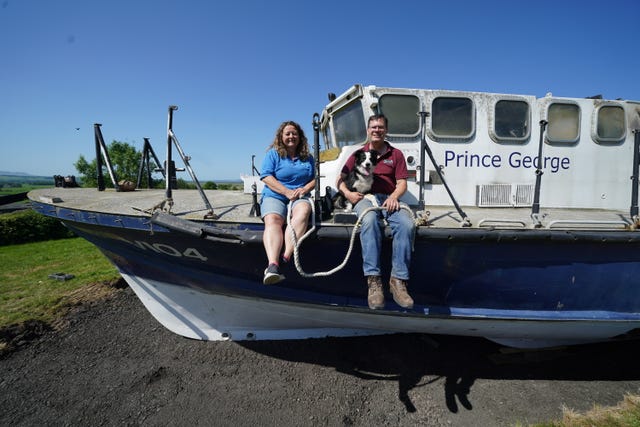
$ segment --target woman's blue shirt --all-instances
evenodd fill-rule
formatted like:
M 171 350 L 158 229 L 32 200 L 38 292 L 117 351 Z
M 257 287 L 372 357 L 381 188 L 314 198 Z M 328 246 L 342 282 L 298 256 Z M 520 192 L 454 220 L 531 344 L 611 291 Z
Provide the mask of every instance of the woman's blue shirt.
M 261 180 L 268 176 L 273 176 L 288 189 L 295 189 L 305 185 L 315 177 L 315 165 L 313 157 L 309 156 L 305 161 L 296 158 L 292 159 L 286 155 L 283 159 L 273 147 L 267 153 L 263 161 L 260 176 Z M 287 197 L 281 194 L 275 192 L 265 185 L 262 193 L 262 197 L 274 197 L 288 203 Z

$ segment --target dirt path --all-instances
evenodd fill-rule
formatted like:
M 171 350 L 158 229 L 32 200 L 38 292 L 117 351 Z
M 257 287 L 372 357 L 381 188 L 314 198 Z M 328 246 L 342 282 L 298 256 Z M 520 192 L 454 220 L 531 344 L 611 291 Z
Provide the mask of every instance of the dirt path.
M 509 426 L 560 418 L 563 405 L 581 411 L 594 405 L 616 405 L 626 392 L 640 393 L 640 370 L 638 366 L 639 342 L 584 346 L 554 351 L 503 353 L 497 345 L 479 339 L 401 335 L 361 338 L 247 343 L 192 341 L 170 333 L 153 320 L 128 288 L 106 301 L 86 306 L 70 317 L 68 326 L 61 331 L 53 332 L 0 358 L 0 425 L 22 426 L 45 425 L 345 425 Z

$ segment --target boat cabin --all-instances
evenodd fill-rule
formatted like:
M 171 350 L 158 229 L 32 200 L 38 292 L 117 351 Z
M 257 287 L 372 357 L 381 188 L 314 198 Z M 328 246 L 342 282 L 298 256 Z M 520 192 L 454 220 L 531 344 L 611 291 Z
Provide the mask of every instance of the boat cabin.
M 532 207 L 537 174 L 542 173 L 539 198 L 541 206 L 551 208 L 629 209 L 631 201 L 634 154 L 634 135 L 640 127 L 640 102 L 624 100 L 604 100 L 600 96 L 585 98 L 563 98 L 548 94 L 541 99 L 534 96 L 458 91 L 390 88 L 355 85 L 339 96 L 332 95 L 320 118 L 320 129 L 324 142 L 324 150 L 321 154 L 321 186 L 323 193 L 328 186 L 335 192 L 336 177 L 349 155 L 365 143 L 367 120 L 372 114 L 384 114 L 389 121 L 387 141 L 404 152 L 410 174 L 408 189 L 403 201 L 413 206 L 419 205 L 422 196 L 428 206 L 446 206 L 452 203 L 436 167 L 440 171 L 460 205 L 479 207 Z M 435 163 L 424 157 L 423 142 L 431 150 Z M 424 184 L 421 196 L 420 181 Z

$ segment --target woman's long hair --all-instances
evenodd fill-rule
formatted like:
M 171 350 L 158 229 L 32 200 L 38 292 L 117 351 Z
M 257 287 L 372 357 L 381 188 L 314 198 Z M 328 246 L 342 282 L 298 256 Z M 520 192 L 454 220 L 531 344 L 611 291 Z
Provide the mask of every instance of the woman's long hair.
M 280 125 L 275 134 L 274 142 L 268 147 L 276 149 L 280 157 L 283 158 L 287 156 L 286 148 L 283 141 L 282 134 L 285 127 L 290 125 L 295 127 L 298 133 L 299 141 L 296 150 L 297 157 L 304 161 L 309 158 L 310 154 L 307 137 L 299 124 L 293 121 L 285 121 Z

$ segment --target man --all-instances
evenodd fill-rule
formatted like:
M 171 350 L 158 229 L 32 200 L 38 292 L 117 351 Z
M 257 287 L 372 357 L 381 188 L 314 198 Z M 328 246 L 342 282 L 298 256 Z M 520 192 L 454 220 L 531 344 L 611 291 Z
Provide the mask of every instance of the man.
M 383 287 L 381 277 L 380 260 L 383 232 L 378 220 L 380 216 L 385 217 L 392 231 L 392 268 L 390 280 L 390 290 L 396 303 L 404 308 L 411 309 L 414 303 L 407 291 L 413 237 L 415 230 L 415 223 L 410 213 L 401 208 L 399 199 L 406 192 L 408 173 L 404 156 L 401 151 L 391 146 L 385 139 L 387 132 L 387 118 L 381 114 L 369 117 L 367 129 L 367 141 L 362 150 L 372 150 L 378 152 L 378 161 L 374 170 L 374 180 L 371 192 L 372 192 L 383 211 L 370 211 L 362 218 L 360 236 L 363 260 L 363 269 L 368 285 L 368 304 L 371 309 L 381 309 L 385 306 Z M 359 218 L 365 210 L 373 206 L 371 200 L 358 191 L 350 191 L 344 181 L 355 164 L 355 153 L 347 161 L 337 182 L 337 188 L 353 205 Z

